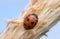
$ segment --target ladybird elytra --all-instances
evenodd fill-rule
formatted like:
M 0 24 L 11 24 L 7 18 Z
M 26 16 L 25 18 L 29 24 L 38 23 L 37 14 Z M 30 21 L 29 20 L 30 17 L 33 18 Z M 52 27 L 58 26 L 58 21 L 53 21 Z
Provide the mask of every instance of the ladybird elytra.
M 24 18 L 23 25 L 26 30 L 29 30 L 34 28 L 38 21 L 38 16 L 35 14 L 30 14 Z

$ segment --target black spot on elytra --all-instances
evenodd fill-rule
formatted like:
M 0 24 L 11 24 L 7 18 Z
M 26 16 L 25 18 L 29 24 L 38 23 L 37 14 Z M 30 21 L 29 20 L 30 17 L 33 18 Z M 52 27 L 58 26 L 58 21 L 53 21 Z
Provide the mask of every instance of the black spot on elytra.
M 26 20 L 29 21 L 29 18 L 27 16 Z
M 34 23 L 35 22 L 31 22 L 32 26 Z
M 25 26 L 26 26 L 25 22 L 24 25 Z
M 29 27 L 28 25 L 28 29 L 31 29 L 30 25 Z
M 36 26 L 36 23 L 35 24 Z

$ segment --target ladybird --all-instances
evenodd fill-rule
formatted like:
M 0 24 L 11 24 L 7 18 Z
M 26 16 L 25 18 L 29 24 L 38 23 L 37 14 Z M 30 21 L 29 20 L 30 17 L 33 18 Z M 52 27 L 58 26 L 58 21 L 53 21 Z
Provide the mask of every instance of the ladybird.
M 25 29 L 28 30 L 29 30 L 34 28 L 38 21 L 38 16 L 35 14 L 30 14 L 26 17 L 25 17 L 23 22 L 25 22 L 23 24 Z

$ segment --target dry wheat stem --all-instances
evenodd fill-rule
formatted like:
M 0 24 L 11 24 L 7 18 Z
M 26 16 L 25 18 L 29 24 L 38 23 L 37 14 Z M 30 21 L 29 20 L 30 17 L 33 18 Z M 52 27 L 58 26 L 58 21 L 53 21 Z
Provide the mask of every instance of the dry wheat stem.
M 20 17 L 17 18 L 9 21 L 8 22 L 6 29 L 0 34 L 0 39 L 39 39 L 39 37 L 43 37 L 41 36 L 45 35 L 45 33 L 49 31 L 49 29 L 53 27 L 53 25 L 54 25 L 58 22 L 58 18 L 60 21 L 60 0 L 30 0 L 30 3 L 26 6 L 22 12 L 22 15 L 21 13 Z M 29 30 L 25 30 L 23 26 L 23 21 L 25 17 L 29 14 L 30 14 L 33 13 L 37 14 L 39 19 L 38 18 L 38 22 L 37 25 L 33 28 L 35 29 Z

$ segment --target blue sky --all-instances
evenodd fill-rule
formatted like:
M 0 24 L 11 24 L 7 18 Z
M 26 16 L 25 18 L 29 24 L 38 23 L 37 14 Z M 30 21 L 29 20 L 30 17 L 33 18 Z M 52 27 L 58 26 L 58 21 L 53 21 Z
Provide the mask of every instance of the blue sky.
M 8 19 L 17 18 L 21 12 L 27 4 L 28 2 L 29 4 L 29 0 L 0 0 L 0 33 L 6 28 L 6 24 L 8 24 L 3 20 L 7 18 Z M 49 37 L 44 36 L 40 39 L 60 39 L 60 20 L 54 27 L 50 29 L 50 31 L 46 33 L 48 36 Z

